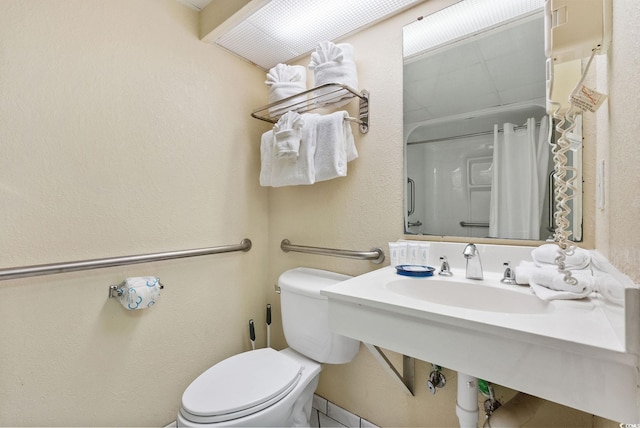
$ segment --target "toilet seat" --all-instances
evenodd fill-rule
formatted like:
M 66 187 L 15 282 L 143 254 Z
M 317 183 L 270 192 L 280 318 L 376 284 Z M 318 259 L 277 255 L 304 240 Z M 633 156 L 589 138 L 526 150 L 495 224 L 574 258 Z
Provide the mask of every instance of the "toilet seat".
M 231 420 L 257 412 L 278 402 L 294 388 L 300 379 L 304 366 L 297 361 L 271 348 L 265 348 L 232 356 L 211 367 L 192 382 L 183 394 L 181 414 L 188 420 L 198 423 L 211 423 Z

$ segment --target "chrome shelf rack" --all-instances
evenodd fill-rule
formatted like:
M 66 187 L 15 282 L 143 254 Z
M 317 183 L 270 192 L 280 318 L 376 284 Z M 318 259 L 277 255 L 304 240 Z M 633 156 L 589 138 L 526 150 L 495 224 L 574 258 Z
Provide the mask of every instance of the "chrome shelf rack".
M 349 118 L 348 120 L 359 124 L 360 133 L 367 133 L 369 129 L 369 93 L 366 89 L 359 92 L 355 89 L 343 84 L 335 83 L 328 83 L 307 90 L 259 108 L 255 110 L 251 113 L 251 117 L 271 123 L 276 123 L 281 116 L 288 111 L 294 111 L 300 114 L 323 108 L 329 108 L 340 101 L 352 98 L 359 98 L 359 113 L 357 118 Z

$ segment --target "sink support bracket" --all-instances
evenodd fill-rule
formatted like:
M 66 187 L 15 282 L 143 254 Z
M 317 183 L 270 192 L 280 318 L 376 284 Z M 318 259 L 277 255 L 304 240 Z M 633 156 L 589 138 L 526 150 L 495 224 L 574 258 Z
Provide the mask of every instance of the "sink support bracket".
M 375 358 L 382 366 L 403 389 L 408 394 L 414 396 L 415 360 L 415 358 L 403 355 L 403 361 L 402 374 L 398 371 L 391 361 L 387 357 L 382 349 L 377 346 L 363 342 L 363 343 Z

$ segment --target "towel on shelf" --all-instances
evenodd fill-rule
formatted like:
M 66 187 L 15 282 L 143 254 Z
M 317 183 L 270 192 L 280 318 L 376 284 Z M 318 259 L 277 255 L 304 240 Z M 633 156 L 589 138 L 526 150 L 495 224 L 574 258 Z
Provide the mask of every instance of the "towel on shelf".
M 560 247 L 556 244 L 544 244 L 532 250 L 531 256 L 537 266 L 556 266 L 555 260 L 559 255 Z M 570 270 L 583 269 L 587 268 L 592 260 L 588 251 L 577 247 L 575 247 L 573 254 L 566 256 L 565 267 Z
M 595 282 L 590 270 L 586 269 L 571 271 L 572 277 L 578 281 L 576 285 L 567 284 L 564 279 L 564 275 L 555 269 L 538 267 L 532 271 L 529 281 L 532 290 L 541 300 L 570 299 L 580 299 L 586 297 L 594 291 Z
M 358 154 L 355 144 L 350 124 L 346 119 L 349 117 L 347 111 L 339 111 L 326 115 L 320 116 L 317 121 L 316 128 L 317 145 L 314 159 L 315 167 L 315 182 L 323 181 L 339 177 L 343 177 L 347 175 L 347 163 L 357 158 Z
M 284 64 L 278 64 L 269 70 L 265 83 L 269 88 L 268 100 L 269 104 L 297 95 L 306 90 L 306 67 L 298 65 L 291 66 Z M 305 101 L 307 98 L 306 94 L 298 97 L 295 97 L 283 104 L 269 109 L 270 116 L 274 117 L 287 111 L 296 104 Z
M 343 84 L 355 89 L 358 89 L 358 79 L 356 66 L 354 60 L 354 50 L 353 46 L 347 43 L 338 44 L 328 41 L 323 41 L 318 44 L 315 50 L 311 55 L 311 59 L 308 68 L 314 72 L 314 86 L 319 86 L 329 83 L 338 83 Z M 314 92 L 314 96 L 320 97 L 315 102 L 321 104 L 329 100 L 334 98 L 334 94 L 321 96 L 334 89 L 328 88 L 324 88 Z M 336 107 L 349 103 L 349 99 L 335 103 Z M 350 98 L 350 94 L 345 94 L 343 98 Z
M 301 135 L 303 120 L 299 114 L 290 110 L 282 116 L 275 125 L 273 129 L 274 135 L 274 148 L 273 156 L 277 159 L 294 159 L 298 158 L 301 139 Z

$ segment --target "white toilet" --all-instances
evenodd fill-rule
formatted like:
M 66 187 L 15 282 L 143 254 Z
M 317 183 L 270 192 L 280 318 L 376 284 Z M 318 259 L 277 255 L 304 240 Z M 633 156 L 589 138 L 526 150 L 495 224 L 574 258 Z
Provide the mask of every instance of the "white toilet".
M 193 381 L 184 392 L 177 422 L 177 426 L 238 426 L 285 427 L 308 426 L 313 395 L 318 383 L 322 363 L 342 364 L 350 362 L 359 351 L 359 342 L 330 332 L 328 324 L 328 303 L 326 297 L 320 295 L 320 290 L 325 287 L 351 278 L 345 275 L 309 268 L 298 268 L 283 272 L 278 281 L 281 292 L 281 305 L 283 329 L 289 348 L 279 351 L 269 348 L 260 349 L 239 354 L 222 361 L 210 368 Z

